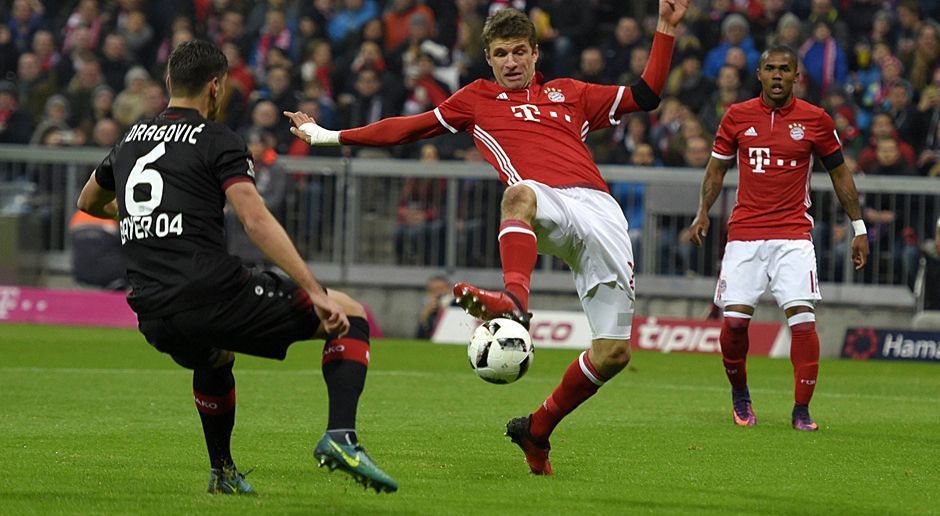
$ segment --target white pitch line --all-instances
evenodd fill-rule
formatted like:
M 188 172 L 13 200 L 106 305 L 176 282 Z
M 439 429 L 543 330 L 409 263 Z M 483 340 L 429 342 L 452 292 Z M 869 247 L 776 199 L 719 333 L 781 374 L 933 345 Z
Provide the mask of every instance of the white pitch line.
M 179 375 L 189 375 L 188 370 L 128 368 L 56 368 L 34 367 L 0 367 L 0 374 L 7 373 L 33 374 L 38 373 L 81 374 L 158 375 L 174 376 Z M 870 394 L 827 392 L 816 392 L 816 398 L 859 399 L 920 403 L 940 403 L 940 397 L 897 396 Z M 460 374 L 456 375 L 452 372 L 433 372 L 406 370 L 370 370 L 368 376 L 409 377 L 425 378 L 445 375 L 449 381 L 479 381 L 473 374 Z M 632 383 L 629 378 L 617 383 L 622 386 L 633 389 L 638 388 L 690 391 L 727 392 L 727 387 L 664 383 Z M 235 373 L 239 376 L 304 376 L 319 377 L 323 375 L 320 370 L 286 370 L 241 368 L 235 367 Z M 793 390 L 779 389 L 758 389 L 761 394 L 784 395 L 791 394 Z M 539 383 L 556 383 L 558 380 L 551 379 Z

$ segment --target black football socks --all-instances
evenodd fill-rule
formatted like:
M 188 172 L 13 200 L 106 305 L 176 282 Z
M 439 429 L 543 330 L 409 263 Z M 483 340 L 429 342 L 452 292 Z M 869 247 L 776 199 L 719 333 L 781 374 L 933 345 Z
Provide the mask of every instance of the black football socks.
M 235 465 L 231 456 L 230 444 L 235 418 L 235 381 L 232 369 L 234 361 L 215 369 L 207 368 L 194 370 L 193 379 L 194 400 L 201 419 L 212 469 Z
M 327 431 L 331 438 L 342 444 L 358 444 L 356 432 L 356 415 L 359 398 L 363 390 L 368 368 L 370 343 L 368 322 L 363 317 L 349 317 L 350 325 L 349 333 L 341 338 L 331 338 L 326 341 L 324 348 L 322 370 L 329 397 L 329 415 Z

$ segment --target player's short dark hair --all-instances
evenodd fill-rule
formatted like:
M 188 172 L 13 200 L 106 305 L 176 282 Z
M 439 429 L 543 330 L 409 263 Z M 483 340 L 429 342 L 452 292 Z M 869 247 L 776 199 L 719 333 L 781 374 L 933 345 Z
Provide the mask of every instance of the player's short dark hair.
M 489 51 L 490 44 L 497 39 L 513 39 L 522 38 L 527 40 L 533 50 L 537 47 L 537 41 L 535 27 L 531 20 L 524 13 L 512 8 L 505 8 L 489 16 L 484 25 L 482 36 L 485 51 Z
M 759 69 L 768 58 L 769 58 L 770 54 L 785 54 L 798 70 L 799 64 L 798 54 L 789 46 L 780 44 L 776 44 L 769 47 L 761 54 L 758 65 Z
M 206 85 L 214 78 L 223 76 L 228 70 L 228 65 L 226 57 L 215 45 L 203 40 L 192 40 L 180 44 L 170 55 L 168 65 L 171 92 L 171 96 L 192 97 L 198 95 Z

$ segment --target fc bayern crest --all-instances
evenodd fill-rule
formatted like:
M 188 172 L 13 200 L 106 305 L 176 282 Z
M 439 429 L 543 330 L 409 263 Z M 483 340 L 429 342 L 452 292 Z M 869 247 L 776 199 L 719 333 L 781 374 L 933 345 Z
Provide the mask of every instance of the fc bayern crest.
M 792 124 L 788 127 L 790 127 L 790 135 L 792 139 L 798 141 L 803 139 L 805 135 L 805 129 L 802 124 Z
M 546 92 L 549 99 L 554 102 L 564 102 L 566 99 L 564 95 L 561 91 L 554 88 L 546 88 Z

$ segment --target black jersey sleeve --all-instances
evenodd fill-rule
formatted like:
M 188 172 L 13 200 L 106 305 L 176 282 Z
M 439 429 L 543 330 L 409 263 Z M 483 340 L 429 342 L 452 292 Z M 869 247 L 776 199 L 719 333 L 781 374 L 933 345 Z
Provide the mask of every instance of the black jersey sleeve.
M 243 140 L 232 130 L 221 124 L 214 124 L 214 132 L 212 140 L 212 152 L 208 157 L 208 161 L 223 190 L 235 182 L 244 181 L 254 181 L 254 172 L 249 153 Z
M 112 164 L 114 157 L 119 146 L 115 145 L 104 159 L 95 170 L 95 177 L 98 184 L 103 188 L 110 191 L 115 191 L 115 181 Z

